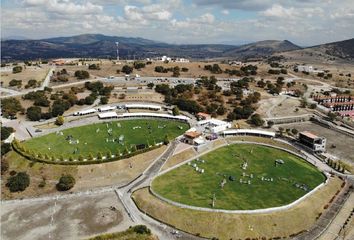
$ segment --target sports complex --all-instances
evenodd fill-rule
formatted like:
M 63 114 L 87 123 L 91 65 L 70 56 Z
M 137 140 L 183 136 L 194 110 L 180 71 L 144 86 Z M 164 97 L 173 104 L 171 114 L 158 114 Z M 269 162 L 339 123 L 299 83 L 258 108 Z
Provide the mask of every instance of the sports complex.
M 256 237 L 261 237 L 257 231 L 262 232 L 262 237 L 288 237 L 300 234 L 314 224 L 321 215 L 325 206 L 344 186 L 342 180 L 326 172 L 313 162 L 306 153 L 293 144 L 280 138 L 273 132 L 257 129 L 234 129 L 231 124 L 216 119 L 196 121 L 184 116 L 175 116 L 159 111 L 155 112 L 128 113 L 118 114 L 114 111 L 106 114 L 100 113 L 96 116 L 90 116 L 78 126 L 68 125 L 48 131 L 24 142 L 13 141 L 13 145 L 17 152 L 29 160 L 62 165 L 91 165 L 92 169 L 98 164 L 102 165 L 112 161 L 124 161 L 129 158 L 129 166 L 115 171 L 128 171 L 134 163 L 132 156 L 139 155 L 151 164 L 143 173 L 131 182 L 134 187 L 122 190 L 121 200 L 124 205 L 128 195 L 138 210 L 158 221 L 190 234 L 210 238 L 217 236 L 221 239 Z M 144 153 L 162 146 L 166 145 L 161 156 L 153 160 L 144 158 Z M 195 136 L 191 143 L 184 138 Z M 135 186 L 135 181 L 144 183 Z M 198 130 L 201 134 L 193 134 Z M 211 225 L 216 227 L 206 228 Z

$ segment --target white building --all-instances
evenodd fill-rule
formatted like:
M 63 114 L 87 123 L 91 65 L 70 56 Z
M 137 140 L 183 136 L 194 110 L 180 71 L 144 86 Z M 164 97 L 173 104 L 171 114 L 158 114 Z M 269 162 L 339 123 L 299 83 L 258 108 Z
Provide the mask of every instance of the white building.
M 167 114 L 155 113 L 141 112 L 143 113 L 124 113 L 117 116 L 119 118 L 161 118 L 165 119 L 174 120 L 180 121 L 187 122 L 191 119 L 187 117 L 182 115 L 178 115 L 176 116 Z
M 267 131 L 254 129 L 232 129 L 224 131 L 223 130 L 223 134 L 224 136 L 233 135 L 244 135 L 259 136 L 273 138 L 276 136 L 274 132 Z
M 161 59 L 161 61 L 165 62 L 166 61 L 171 61 L 171 58 L 166 56 L 162 56 Z
M 106 112 L 102 113 L 99 113 L 98 116 L 99 119 L 107 119 L 118 118 L 118 116 L 116 112 Z
M 212 119 L 203 120 L 198 122 L 197 125 L 202 126 L 203 126 L 207 129 L 210 130 L 211 133 L 218 133 L 224 131 L 228 128 L 231 128 L 231 123 L 227 122 L 218 119 L 210 118 Z
M 299 65 L 296 67 L 299 72 L 313 72 L 314 70 L 313 66 L 309 65 Z
M 162 109 L 161 106 L 152 104 L 137 104 L 131 103 L 133 104 L 127 104 L 123 106 L 126 109 L 145 109 L 149 110 L 160 111 Z
M 174 62 L 185 63 L 189 63 L 190 62 L 189 59 L 183 58 L 178 58 L 174 59 Z
M 75 116 L 81 116 L 90 114 L 95 113 L 98 111 L 95 109 L 88 109 L 86 110 L 75 112 L 72 114 Z
M 102 107 L 98 108 L 98 111 L 101 112 L 111 111 L 116 109 L 116 107 L 114 106 L 104 106 L 106 107 Z

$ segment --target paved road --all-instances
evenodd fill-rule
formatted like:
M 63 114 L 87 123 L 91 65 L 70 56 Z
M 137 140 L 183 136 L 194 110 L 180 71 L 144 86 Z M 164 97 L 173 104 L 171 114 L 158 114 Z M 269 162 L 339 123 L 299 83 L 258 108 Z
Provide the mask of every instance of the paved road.
M 165 152 L 157 159 L 154 162 L 140 177 L 128 185 L 122 188 L 115 190 L 124 207 L 132 221 L 138 224 L 144 224 L 151 228 L 154 233 L 161 239 L 201 239 L 195 236 L 185 233 L 181 232 L 177 234 L 172 234 L 172 232 L 176 230 L 155 220 L 144 214 L 140 212 L 131 197 L 132 192 L 138 188 L 148 186 L 153 177 L 157 174 L 166 160 L 171 156 L 175 149 L 178 143 L 177 141 L 173 141 Z

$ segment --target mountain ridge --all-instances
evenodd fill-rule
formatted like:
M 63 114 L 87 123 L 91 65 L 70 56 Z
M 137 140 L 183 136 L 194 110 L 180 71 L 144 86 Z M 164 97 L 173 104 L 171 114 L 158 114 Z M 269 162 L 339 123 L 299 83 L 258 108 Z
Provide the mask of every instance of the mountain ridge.
M 172 44 L 136 37 L 131 37 L 109 36 L 101 34 L 83 34 L 66 37 L 59 37 L 35 40 L 1 40 L 2 60 L 15 60 L 44 59 L 70 57 L 85 57 L 112 58 L 116 58 L 116 46 L 115 42 L 119 42 L 119 53 L 122 58 L 143 58 L 167 55 L 174 57 L 184 57 L 197 59 L 216 58 L 232 58 L 242 60 L 252 58 L 265 58 L 277 53 L 283 52 L 300 51 L 308 48 L 302 48 L 287 40 L 265 40 L 242 45 L 218 44 Z M 347 46 L 343 43 L 344 48 L 332 47 L 334 54 L 346 56 Z M 315 48 L 322 45 L 310 47 Z M 327 50 L 332 48 L 327 46 Z

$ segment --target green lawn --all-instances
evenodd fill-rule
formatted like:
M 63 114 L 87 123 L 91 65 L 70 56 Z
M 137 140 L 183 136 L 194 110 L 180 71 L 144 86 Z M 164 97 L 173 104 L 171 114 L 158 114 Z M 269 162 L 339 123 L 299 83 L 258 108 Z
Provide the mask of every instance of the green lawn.
M 214 192 L 216 199 L 214 208 L 236 210 L 256 209 L 274 207 L 290 203 L 302 196 L 325 180 L 324 175 L 306 161 L 284 151 L 264 146 L 248 144 L 235 144 L 222 147 L 199 158 L 200 161 L 192 160 L 191 165 L 185 164 L 156 178 L 152 184 L 152 189 L 162 196 L 177 202 L 194 206 L 211 208 L 211 205 Z M 195 162 L 199 168 L 206 170 L 203 174 L 197 172 L 192 166 Z M 301 189 L 294 184 L 306 184 L 307 190 Z M 281 159 L 285 163 L 275 166 L 275 159 Z M 248 166 L 245 171 L 241 167 L 244 161 L 248 161 Z M 262 181 L 262 177 L 269 179 L 273 177 L 273 181 Z M 225 185 L 221 189 L 221 182 L 226 179 Z M 235 177 L 234 182 L 229 179 L 230 176 Z M 240 179 L 246 183 L 240 183 Z M 252 179 L 249 175 L 254 174 Z M 243 175 L 243 173 L 247 174 L 249 177 Z M 202 159 L 206 163 L 201 163 Z M 249 180 L 252 184 L 247 184 Z
M 86 157 L 91 153 L 95 156 L 100 152 L 105 156 L 109 150 L 113 154 L 117 154 L 118 150 L 122 153 L 127 148 L 130 150 L 133 145 L 140 144 L 148 144 L 152 145 L 163 141 L 166 135 L 171 139 L 172 139 L 182 134 L 189 128 L 188 124 L 174 121 L 147 119 L 139 120 L 133 120 L 113 121 L 109 123 L 100 123 L 67 129 L 62 131 L 63 134 L 52 133 L 44 136 L 32 139 L 23 143 L 26 148 L 51 156 L 55 155 L 57 156 L 62 155 L 66 158 L 72 155 L 75 160 L 80 154 Z M 118 140 L 120 136 L 124 136 L 124 142 L 112 141 L 114 139 Z M 72 136 L 73 145 L 69 143 L 67 136 Z M 111 128 L 111 136 L 107 131 Z M 135 127 L 142 127 L 140 128 L 132 129 Z M 79 143 L 75 143 L 77 139 Z

